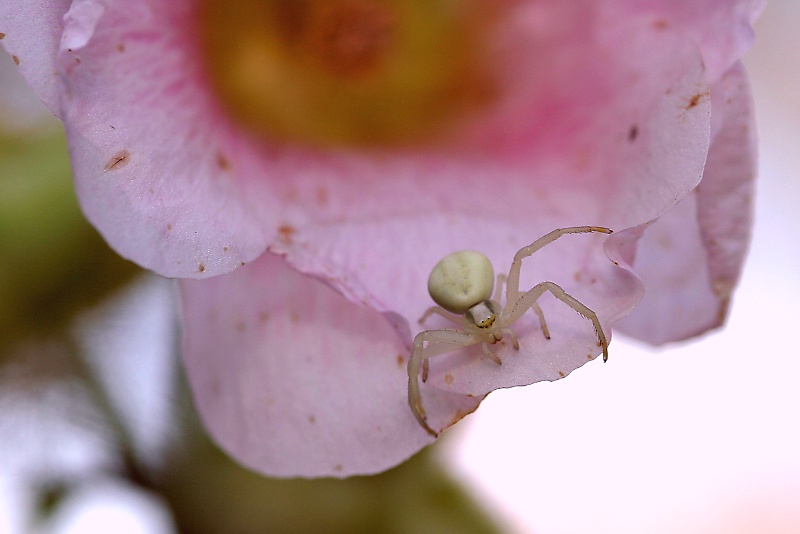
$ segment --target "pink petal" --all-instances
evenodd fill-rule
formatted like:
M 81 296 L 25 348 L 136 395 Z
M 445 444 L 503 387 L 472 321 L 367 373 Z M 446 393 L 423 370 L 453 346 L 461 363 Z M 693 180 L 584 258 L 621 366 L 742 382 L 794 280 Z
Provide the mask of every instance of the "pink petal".
M 14 57 L 19 66 L 20 71 L 45 105 L 59 117 L 59 90 L 57 80 L 58 75 L 56 61 L 63 25 L 62 19 L 72 0 L 4 0 L 0 5 L 0 34 L 4 34 L 0 43 L 7 52 Z
M 278 200 L 261 156 L 231 129 L 208 91 L 191 35 L 192 2 L 100 2 L 77 0 L 68 12 L 59 61 L 64 78 L 62 105 L 79 197 L 86 215 L 119 253 L 165 275 L 199 277 L 230 271 L 261 253 L 269 236 L 275 234 L 275 216 Z M 250 176 L 260 180 L 255 193 L 242 178 Z
M 296 147 L 268 147 L 250 142 L 220 109 L 203 74 L 193 38 L 190 1 L 128 3 L 77 0 L 68 14 L 59 62 L 63 75 L 63 116 L 69 135 L 79 195 L 87 215 L 120 253 L 167 276 L 203 277 L 226 272 L 255 257 L 286 228 L 304 240 L 303 232 L 315 225 L 330 226 L 340 221 L 362 221 L 367 226 L 386 219 L 409 220 L 435 212 L 459 216 L 464 223 L 480 218 L 499 221 L 522 242 L 534 238 L 534 231 L 518 231 L 546 211 L 568 224 L 577 224 L 576 216 L 619 228 L 640 223 L 659 214 L 698 182 L 704 156 L 707 113 L 700 56 L 680 32 L 659 27 L 653 17 L 623 18 L 613 4 L 602 8 L 571 7 L 561 2 L 522 3 L 510 14 L 508 25 L 498 37 L 496 74 L 508 92 L 503 104 L 465 129 L 459 138 L 426 151 L 319 152 Z
M 40 49 L 24 28 L 32 7 L 10 0 L 0 10 L 0 23 L 11 28 L 6 47 L 34 57 L 41 72 L 61 72 L 60 114 L 67 127 L 79 196 L 88 217 L 120 253 L 167 276 L 202 277 L 229 272 L 253 260 L 231 275 L 201 282 L 183 282 L 187 368 L 201 414 L 214 436 L 231 454 L 257 470 L 279 476 L 343 475 L 375 472 L 397 463 L 430 441 L 407 408 L 405 363 L 418 318 L 430 302 L 424 287 L 429 270 L 445 253 L 465 247 L 485 251 L 498 271 L 506 271 L 516 250 L 553 228 L 583 224 L 604 225 L 622 231 L 604 242 L 603 236 L 568 236 L 526 262 L 523 289 L 545 279 L 554 280 L 598 312 L 605 331 L 641 297 L 641 283 L 625 263 L 642 270 L 652 300 L 630 324 L 644 338 L 658 340 L 718 320 L 738 275 L 748 218 L 728 219 L 730 207 L 746 204 L 751 175 L 737 166 L 734 193 L 719 181 L 747 144 L 735 131 L 733 110 L 711 116 L 710 83 L 733 62 L 752 36 L 749 23 L 759 2 L 638 3 L 519 2 L 497 37 L 495 75 L 505 93 L 501 102 L 441 145 L 410 149 L 351 151 L 270 145 L 250 140 L 222 110 L 204 76 L 193 35 L 192 1 L 74 0 L 60 36 L 65 3 L 54 4 Z M 515 324 L 522 349 L 501 348 L 502 366 L 486 361 L 475 348 L 436 357 L 422 395 L 434 429 L 444 428 L 478 405 L 467 395 L 564 376 L 600 352 L 590 325 L 562 304 L 542 298 L 553 339 L 545 340 L 532 313 Z M 55 102 L 50 75 L 27 73 L 46 101 Z M 46 55 L 58 38 L 62 44 L 56 60 Z M 712 186 L 691 194 L 703 175 Z M 683 248 L 678 255 L 663 240 Z M 738 101 L 736 89 L 722 85 Z M 732 117 L 719 127 L 718 116 Z
M 338 171 L 349 178 L 345 184 L 328 175 L 314 172 L 313 181 L 325 191 L 325 202 L 312 212 L 287 219 L 281 239 L 271 246 L 301 270 L 325 276 L 334 286 L 352 299 L 365 301 L 381 310 L 383 304 L 414 318 L 427 303 L 423 284 L 430 267 L 447 253 L 464 247 L 485 251 L 496 266 L 507 265 L 517 249 L 556 227 L 591 223 L 620 229 L 641 224 L 663 213 L 700 181 L 706 156 L 710 112 L 699 56 L 674 36 L 637 23 L 632 28 L 619 28 L 603 42 L 605 49 L 592 53 L 593 45 L 579 50 L 589 55 L 571 70 L 573 79 L 560 80 L 575 93 L 563 105 L 565 115 L 576 109 L 583 122 L 564 135 L 551 136 L 561 119 L 547 114 L 546 106 L 557 94 L 544 94 L 527 116 L 532 122 L 518 146 L 499 156 L 505 144 L 485 154 L 477 145 L 471 153 L 408 154 L 393 158 L 351 160 Z M 598 57 L 623 44 L 643 52 L 598 71 Z M 386 266 L 402 266 L 416 293 L 412 295 L 385 276 Z M 312 179 L 297 175 L 296 183 L 306 199 L 313 194 Z M 652 62 L 667 66 L 662 70 L 649 68 Z M 593 114 L 584 108 L 586 100 L 592 101 Z M 592 87 L 583 77 L 599 80 Z M 402 178 L 374 180 L 374 176 Z
M 721 325 L 725 318 L 733 289 L 738 281 L 748 244 L 752 222 L 752 207 L 756 164 L 756 147 L 754 118 L 750 89 L 741 65 L 735 65 L 713 89 L 712 94 L 714 138 L 711 145 L 703 180 L 693 192 L 648 228 L 638 247 L 633 265 L 647 287 L 645 298 L 632 315 L 620 322 L 620 327 L 625 333 L 655 344 L 684 339 Z
M 341 188 L 326 186 L 331 204 L 342 211 L 329 214 L 324 207 L 315 213 L 318 221 L 285 225 L 284 237 L 271 247 L 299 270 L 320 276 L 350 299 L 380 310 L 400 314 L 395 327 L 409 340 L 418 330 L 440 326 L 436 322 L 420 326 L 416 321 L 431 303 L 424 283 L 433 265 L 445 254 L 466 247 L 486 252 L 498 272 L 506 272 L 516 250 L 556 227 L 580 224 L 600 224 L 620 229 L 641 224 L 664 212 L 696 185 L 702 175 L 709 132 L 709 101 L 699 57 L 679 39 L 648 24 L 635 24 L 605 35 L 607 47 L 619 46 L 619 39 L 637 41 L 633 48 L 643 52 L 616 66 L 611 76 L 601 77 L 591 66 L 598 63 L 587 44 L 587 70 L 609 88 L 592 93 L 586 83 L 567 84 L 575 93 L 566 109 L 583 109 L 586 99 L 603 112 L 587 113 L 581 127 L 550 139 L 547 124 L 525 134 L 534 156 L 518 152 L 512 145 L 499 166 L 497 151 L 489 156 L 478 151 L 457 158 L 408 155 L 402 163 L 403 182 L 357 183 L 363 172 L 350 172 L 354 198 L 364 191 L 379 191 L 378 198 L 393 198 L 393 203 L 333 202 Z M 557 302 L 547 310 L 552 331 L 562 333 L 545 342 L 533 317 L 527 317 L 519 324 L 522 348 L 520 353 L 499 349 L 505 364 L 500 368 L 481 357 L 479 348 L 437 357 L 432 363 L 431 383 L 454 392 L 482 394 L 492 389 L 561 378 L 600 352 L 590 324 Z M 525 280 L 524 289 L 546 279 L 562 285 L 600 315 L 607 334 L 611 323 L 629 311 L 642 295 L 639 280 L 616 267 L 600 253 L 599 243 L 588 237 L 569 236 L 528 262 L 537 269 Z M 390 166 L 402 162 L 386 159 L 383 168 L 368 175 L 402 174 Z M 665 71 L 649 69 L 650 62 L 673 66 Z M 571 69 L 579 78 L 585 69 Z M 532 116 L 545 116 L 540 108 Z M 605 98 L 601 106 L 597 92 Z
M 192 390 L 203 421 L 219 444 L 245 465 L 271 476 L 344 476 L 379 472 L 400 462 L 433 440 L 413 418 L 407 403 L 407 346 L 399 339 L 383 314 L 350 303 L 318 280 L 298 274 L 277 256 L 268 254 L 229 275 L 208 280 L 181 282 L 184 314 L 184 356 Z M 426 386 L 426 406 L 435 428 L 444 428 L 474 410 L 481 399 L 445 393 Z
M 661 25 L 674 27 L 687 34 L 697 43 L 703 55 L 704 63 L 711 81 L 719 80 L 742 56 L 750 47 L 754 39 L 754 33 L 752 25 L 766 4 L 766 0 L 697 0 L 690 2 L 677 2 L 670 0 L 627 0 L 616 3 L 621 13 L 648 13 L 658 16 Z

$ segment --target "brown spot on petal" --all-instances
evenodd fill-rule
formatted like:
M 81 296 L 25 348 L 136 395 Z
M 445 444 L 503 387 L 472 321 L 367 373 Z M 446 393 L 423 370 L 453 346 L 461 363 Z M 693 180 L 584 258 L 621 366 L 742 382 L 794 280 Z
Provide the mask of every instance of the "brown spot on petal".
M 449 373 L 444 376 L 444 380 L 445 384 L 450 385 L 454 382 L 454 377 L 450 374 Z
M 687 105 L 683 108 L 687 111 L 697 106 L 704 98 L 709 96 L 709 90 L 702 93 L 698 93 L 694 95 L 688 100 Z
M 6 35 L 5 33 L 1 32 L 0 33 L 0 40 L 2 40 Z
M 669 26 L 669 22 L 663 19 L 657 19 L 652 22 L 652 27 L 658 30 L 664 30 L 668 28 Z
M 291 245 L 293 241 L 293 236 L 296 232 L 296 230 L 293 226 L 289 225 L 281 225 L 278 229 L 278 238 L 280 242 L 286 245 Z
M 300 319 L 300 318 L 299 314 L 295 311 L 291 311 L 289 314 L 289 318 L 291 322 L 295 323 L 299 323 Z
M 117 50 L 121 53 L 125 52 L 125 47 L 124 43 L 119 43 L 117 46 Z
M 12 58 L 15 64 L 18 65 L 20 64 L 20 58 L 18 56 L 14 55 L 12 55 Z
M 562 371 L 558 371 L 559 376 L 562 378 L 566 376 L 564 372 Z
M 333 467 L 333 469 L 334 471 L 339 472 L 343 471 L 343 466 L 340 464 L 338 464 Z
M 402 368 L 404 365 L 405 360 L 403 356 L 404 355 L 398 354 L 396 358 L 396 359 L 398 366 L 398 367 Z
M 123 167 L 128 164 L 130 159 L 130 155 L 129 151 L 125 150 L 121 150 L 111 157 L 104 167 L 104 171 L 117 170 Z
M 203 272 L 205 271 L 205 265 L 202 263 L 201 262 L 198 266 L 198 272 L 202 273 Z
M 636 125 L 632 125 L 629 130 L 628 137 L 628 141 L 630 142 L 634 142 L 637 138 L 639 133 L 638 126 Z
M 308 422 L 311 424 L 315 424 L 316 421 L 315 416 L 311 415 L 310 415 L 308 419 Z
M 268 312 L 261 312 L 258 317 L 259 321 L 263 323 L 265 323 L 269 320 L 269 316 L 270 317 Z
M 221 152 L 217 152 L 216 157 L 216 162 L 218 167 L 222 170 L 229 170 L 231 166 L 230 161 Z

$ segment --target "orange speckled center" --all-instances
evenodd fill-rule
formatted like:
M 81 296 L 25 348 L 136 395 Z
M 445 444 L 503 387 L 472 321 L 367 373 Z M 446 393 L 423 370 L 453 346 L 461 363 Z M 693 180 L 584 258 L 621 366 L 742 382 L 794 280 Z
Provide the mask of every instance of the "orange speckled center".
M 284 140 L 319 145 L 390 146 L 422 143 L 444 137 L 497 99 L 498 90 L 492 75 L 488 45 L 495 14 L 490 2 L 430 0 L 202 0 L 200 12 L 201 43 L 213 86 L 227 110 L 251 132 L 275 141 Z

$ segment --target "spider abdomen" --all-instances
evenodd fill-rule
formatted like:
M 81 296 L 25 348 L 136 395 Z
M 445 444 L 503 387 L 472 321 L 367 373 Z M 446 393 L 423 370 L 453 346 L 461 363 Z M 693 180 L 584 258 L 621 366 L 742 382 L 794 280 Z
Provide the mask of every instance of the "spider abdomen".
M 491 297 L 494 285 L 494 273 L 491 263 L 485 255 L 479 252 L 470 250 L 465 250 L 452 253 L 444 257 L 433 269 L 428 280 L 428 289 L 432 298 L 439 306 L 452 313 L 463 316 L 467 311 Z

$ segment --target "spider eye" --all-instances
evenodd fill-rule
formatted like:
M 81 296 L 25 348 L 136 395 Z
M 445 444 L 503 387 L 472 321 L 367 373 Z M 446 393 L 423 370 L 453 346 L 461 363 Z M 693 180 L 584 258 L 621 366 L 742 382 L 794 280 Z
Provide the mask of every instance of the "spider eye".
M 466 313 L 470 308 L 491 297 L 494 284 L 494 273 L 490 262 L 486 256 L 479 252 L 467 250 L 453 253 L 445 257 L 434 267 L 428 280 L 428 290 L 433 300 L 440 306 L 446 310 L 459 315 Z

